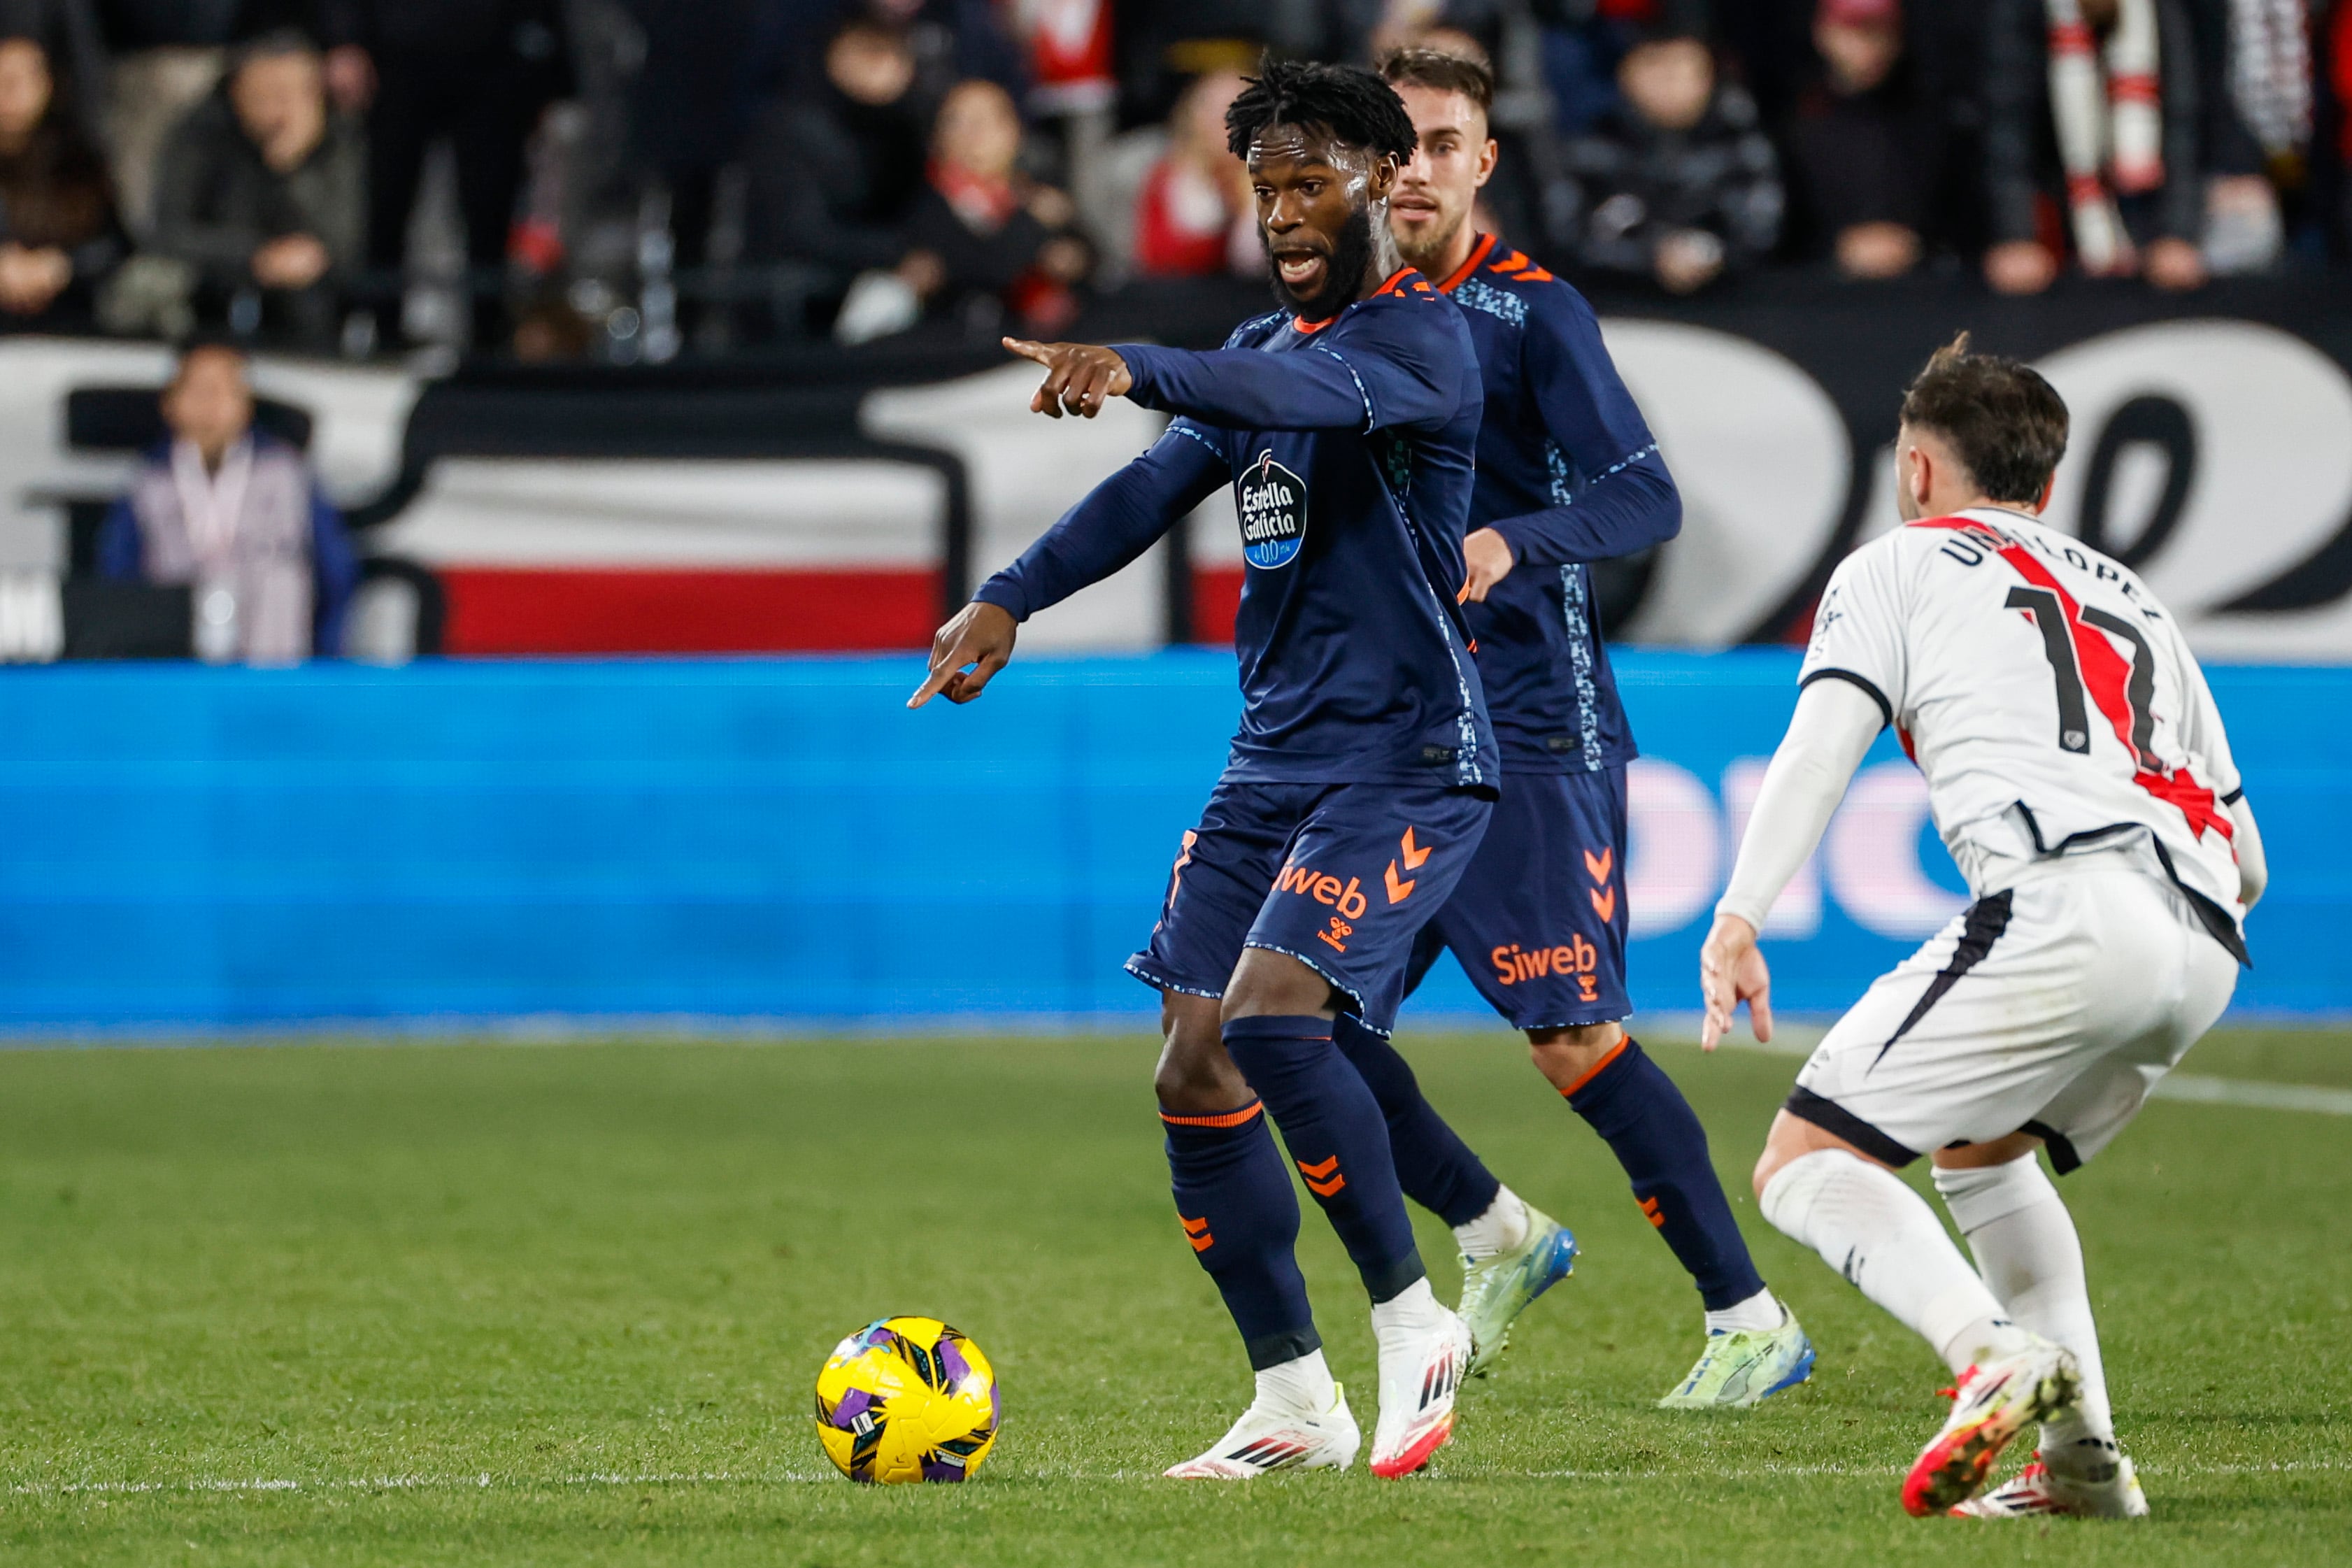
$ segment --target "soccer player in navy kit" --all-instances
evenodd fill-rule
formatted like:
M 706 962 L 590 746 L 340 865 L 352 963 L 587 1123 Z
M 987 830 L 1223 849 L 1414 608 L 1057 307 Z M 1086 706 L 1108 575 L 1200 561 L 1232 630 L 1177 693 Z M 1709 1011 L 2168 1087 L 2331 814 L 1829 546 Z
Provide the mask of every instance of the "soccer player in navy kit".
M 1449 947 L 1496 1011 L 1528 1036 L 1535 1064 L 1620 1158 L 1642 1208 L 1693 1276 L 1706 1306 L 1707 1336 L 1698 1364 L 1661 1403 L 1674 1408 L 1749 1405 L 1809 1375 L 1814 1353 L 1803 1331 L 1758 1276 L 1711 1164 L 1704 1130 L 1677 1088 L 1626 1033 L 1625 766 L 1636 753 L 1601 637 L 1587 563 L 1638 552 L 1675 534 L 1680 500 L 1648 428 L 1610 360 L 1591 308 L 1577 291 L 1468 220 L 1497 153 L 1486 125 L 1492 82 L 1482 64 L 1431 50 L 1402 50 L 1381 64 L 1414 120 L 1419 147 L 1390 204 L 1401 250 L 1462 309 L 1479 354 L 1486 400 L 1465 557 L 1469 624 L 1502 754 L 1502 795 L 1482 846 L 1450 901 L 1420 932 L 1411 984 Z M 1556 1225 L 1505 1191 L 1465 1238 L 1465 1316 L 1477 1325 L 1517 1309 L 1517 1296 L 1549 1282 L 1520 1259 L 1573 1251 L 1546 1238 Z M 1483 1170 L 1465 1175 L 1457 1142 L 1396 1135 L 1397 1166 L 1406 1193 L 1454 1223 L 1497 1191 Z M 1482 1342 L 1476 1365 L 1500 1348 Z
M 1297 1204 L 1267 1120 L 1360 1268 L 1380 1347 L 1380 1409 L 1370 1468 L 1386 1477 L 1418 1469 L 1452 1433 L 1455 1389 L 1473 1352 L 1469 1328 L 1433 1299 L 1410 1229 L 1382 1105 L 1350 1058 L 1383 1037 L 1402 996 L 1414 935 L 1467 867 L 1492 808 L 1499 759 L 1458 601 L 1481 393 L 1464 316 L 1396 256 L 1385 201 L 1414 140 L 1402 103 L 1376 76 L 1360 69 L 1270 61 L 1228 111 L 1230 142 L 1250 169 L 1281 310 L 1243 324 L 1219 352 L 1006 342 L 1048 371 L 1031 405 L 1039 414 L 1090 416 L 1118 395 L 1178 416 L 1155 446 L 1094 490 L 941 629 L 912 703 L 972 700 L 1012 654 L 1018 622 L 1129 563 L 1221 485 L 1234 488 L 1248 569 L 1235 631 L 1245 710 L 1223 775 L 1176 858 L 1160 921 L 1129 970 L 1162 992 L 1166 1045 L 1155 1079 L 1182 1232 L 1226 1300 L 1256 1373 L 1256 1398 L 1223 1438 L 1171 1476 L 1242 1479 L 1282 1468 L 1345 1468 L 1361 1439 L 1326 1364 L 1294 1255 Z

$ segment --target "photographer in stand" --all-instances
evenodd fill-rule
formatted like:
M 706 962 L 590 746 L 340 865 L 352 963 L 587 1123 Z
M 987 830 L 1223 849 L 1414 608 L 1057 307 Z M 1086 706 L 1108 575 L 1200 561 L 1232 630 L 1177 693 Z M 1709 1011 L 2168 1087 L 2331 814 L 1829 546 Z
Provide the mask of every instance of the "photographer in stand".
M 194 651 L 208 662 L 283 665 L 340 652 L 342 618 L 359 575 L 359 562 L 337 510 L 321 494 L 300 451 L 256 428 L 246 355 L 228 342 L 202 342 L 186 349 L 161 403 L 171 438 L 152 450 L 105 521 L 99 544 L 100 574 L 112 580 L 192 586 L 194 612 Z

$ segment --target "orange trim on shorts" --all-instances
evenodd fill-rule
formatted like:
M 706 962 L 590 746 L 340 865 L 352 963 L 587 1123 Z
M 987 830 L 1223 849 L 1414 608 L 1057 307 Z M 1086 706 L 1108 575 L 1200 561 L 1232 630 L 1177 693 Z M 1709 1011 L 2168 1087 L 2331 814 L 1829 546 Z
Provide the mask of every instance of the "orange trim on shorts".
M 1179 1116 L 1160 1111 L 1161 1120 L 1169 1125 L 1222 1128 L 1236 1127 L 1261 1114 L 1263 1110 L 1262 1101 L 1254 1101 L 1250 1105 L 1230 1112 L 1199 1116 Z
M 1590 1068 L 1572 1083 L 1560 1090 L 1563 1097 L 1571 1096 L 1584 1088 L 1616 1059 L 1631 1042 L 1631 1036 L 1622 1035 L 1620 1040 Z

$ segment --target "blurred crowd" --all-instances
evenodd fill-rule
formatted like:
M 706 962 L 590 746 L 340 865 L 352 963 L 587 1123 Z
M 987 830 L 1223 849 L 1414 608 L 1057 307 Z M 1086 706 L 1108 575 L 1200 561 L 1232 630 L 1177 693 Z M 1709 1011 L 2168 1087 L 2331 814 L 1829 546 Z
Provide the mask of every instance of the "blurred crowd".
M 1502 161 L 1481 221 L 1589 288 L 1693 293 L 1763 268 L 1804 268 L 1864 283 L 1928 269 L 2030 295 L 2073 271 L 2184 292 L 2220 276 L 2339 266 L 2352 250 L 2352 0 L 0 0 L 0 326 L 179 336 L 198 329 L 357 356 L 423 344 L 621 360 L 825 338 L 859 342 L 903 331 L 1056 331 L 1095 293 L 1262 271 L 1246 178 L 1225 147 L 1222 113 L 1262 51 L 1365 62 L 1406 43 L 1475 55 L 1494 68 Z

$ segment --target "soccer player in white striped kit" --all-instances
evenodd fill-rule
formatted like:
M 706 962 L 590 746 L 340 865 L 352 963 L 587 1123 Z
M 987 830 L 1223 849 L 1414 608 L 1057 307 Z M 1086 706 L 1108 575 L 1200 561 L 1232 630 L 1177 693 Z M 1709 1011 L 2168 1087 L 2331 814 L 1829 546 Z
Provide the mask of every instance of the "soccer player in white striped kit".
M 2014 361 L 1968 353 L 1966 334 L 1932 358 L 1906 393 L 1896 449 L 1902 527 L 1856 551 L 1833 573 L 1818 612 L 1795 714 L 1768 773 L 1700 961 L 1709 1049 L 1746 1000 L 1758 1039 L 1769 1038 L 1769 974 L 1756 935 L 1780 890 L 1812 851 L 1872 739 L 1891 724 L 1925 775 L 1937 827 L 1975 896 L 1970 908 L 1863 995 L 1803 1067 L 1754 1173 L 1762 1213 L 1928 1342 L 1957 1374 L 1956 1408 L 1909 1472 L 1901 1495 L 1910 1513 L 2144 1515 L 2147 1505 L 2114 1432 L 2078 1237 L 2036 1150 L 2063 1175 L 2102 1150 L 2227 1005 L 2246 956 L 2241 923 L 2266 881 L 2261 843 L 2214 700 L 2173 619 L 2129 569 L 2037 521 L 2067 437 L 2065 405 L 2041 375 Z M 1892 1173 L 1922 1155 L 1978 1266 L 1971 1269 L 1925 1201 Z M 2005 1486 L 1985 1492 L 2003 1447 L 2038 1421 L 2037 1458 Z

